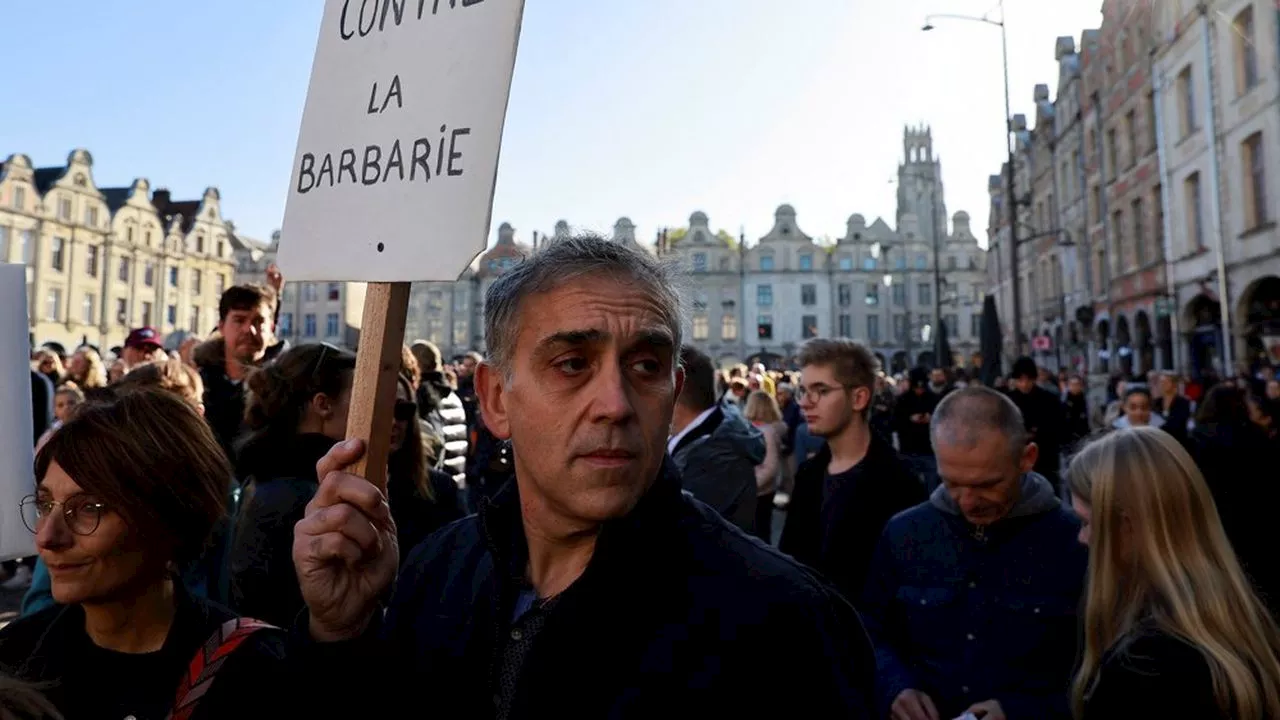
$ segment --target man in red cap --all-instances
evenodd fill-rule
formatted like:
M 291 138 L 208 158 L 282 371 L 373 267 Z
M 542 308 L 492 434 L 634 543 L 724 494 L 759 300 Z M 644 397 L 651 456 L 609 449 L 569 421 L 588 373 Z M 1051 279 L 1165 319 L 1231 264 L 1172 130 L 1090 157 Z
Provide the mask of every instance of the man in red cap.
M 122 358 L 127 369 L 131 369 L 140 365 L 156 360 L 158 355 L 163 352 L 163 346 L 161 342 L 159 333 L 152 327 L 143 327 L 132 330 L 127 337 L 123 347 Z

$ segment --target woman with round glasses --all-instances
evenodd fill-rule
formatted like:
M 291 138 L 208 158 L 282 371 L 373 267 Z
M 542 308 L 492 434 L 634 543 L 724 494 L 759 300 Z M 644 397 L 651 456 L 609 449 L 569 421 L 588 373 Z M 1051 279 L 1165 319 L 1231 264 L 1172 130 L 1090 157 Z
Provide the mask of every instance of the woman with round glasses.
M 283 716 L 282 708 L 270 707 L 271 689 L 281 686 L 284 639 L 282 632 L 234 617 L 231 611 L 190 595 L 177 578 L 178 570 L 200 555 L 225 508 L 230 468 L 210 429 L 190 405 L 168 393 L 149 389 L 86 405 L 41 448 L 35 462 L 36 493 L 22 502 L 22 519 L 35 534 L 36 547 L 49 572 L 55 605 L 0 630 L 0 672 L 39 686 L 67 718 L 165 718 L 170 712 L 193 719 Z M 192 666 L 211 669 L 212 677 L 187 673 Z M 225 655 L 227 661 L 210 666 L 213 654 Z

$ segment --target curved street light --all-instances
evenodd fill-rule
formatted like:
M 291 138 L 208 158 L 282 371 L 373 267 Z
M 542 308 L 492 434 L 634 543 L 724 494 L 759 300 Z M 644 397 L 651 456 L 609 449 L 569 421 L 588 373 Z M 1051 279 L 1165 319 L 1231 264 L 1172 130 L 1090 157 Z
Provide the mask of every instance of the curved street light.
M 1017 204 L 1015 193 L 1015 179 L 1013 134 L 1010 92 L 1008 50 L 1004 1 L 1000 0 L 996 8 L 981 16 L 940 13 L 927 15 L 921 29 L 926 32 L 935 29 L 934 20 L 953 20 L 983 23 L 1000 28 L 1006 117 L 1007 181 L 1006 201 L 1008 222 L 1010 230 L 1010 269 L 1012 292 L 1014 342 L 1018 354 L 1022 354 L 1021 335 L 1021 319 L 1020 276 L 1018 270 L 1018 237 Z M 998 20 L 991 16 L 998 12 Z

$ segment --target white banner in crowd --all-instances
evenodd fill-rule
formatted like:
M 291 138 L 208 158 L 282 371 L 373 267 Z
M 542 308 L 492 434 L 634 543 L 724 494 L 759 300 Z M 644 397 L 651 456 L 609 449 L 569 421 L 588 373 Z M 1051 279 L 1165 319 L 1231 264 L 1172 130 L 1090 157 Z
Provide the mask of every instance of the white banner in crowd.
M 432 0 L 379 2 L 367 0 L 326 0 L 303 116 L 282 229 L 278 263 L 290 281 L 339 281 L 397 282 L 454 280 L 486 246 L 499 153 L 525 0 Z
M 27 340 L 29 333 L 27 310 L 26 269 L 25 265 L 0 263 L 0 338 L 5 339 L 0 344 L 0 561 L 35 555 L 33 537 L 25 526 L 20 514 L 20 500 L 33 492 L 33 420 L 31 390 L 31 366 Z

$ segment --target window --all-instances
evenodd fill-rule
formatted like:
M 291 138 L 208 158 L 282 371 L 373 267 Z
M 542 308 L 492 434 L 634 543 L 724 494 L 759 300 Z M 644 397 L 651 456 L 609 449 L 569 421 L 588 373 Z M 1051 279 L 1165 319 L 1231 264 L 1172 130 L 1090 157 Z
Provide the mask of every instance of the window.
M 806 339 L 816 338 L 818 334 L 817 319 L 817 315 L 804 315 L 802 318 L 802 337 Z
M 918 283 L 918 301 L 921 306 L 927 306 L 931 305 L 933 301 L 932 296 L 932 288 L 930 283 Z
M 85 264 L 86 274 L 90 277 L 97 277 L 98 273 L 99 252 L 100 250 L 98 246 L 90 245 L 86 247 L 86 266 Z
M 816 305 L 816 285 L 812 284 L 805 284 L 801 286 L 801 303 L 805 306 L 811 306 Z
M 736 316 L 732 314 L 726 314 L 722 316 L 721 338 L 726 341 L 733 341 L 737 339 L 737 329 Z
M 179 283 L 179 269 L 176 265 L 169 268 L 169 286 L 173 288 L 177 288 Z
M 341 287 L 340 283 L 330 282 L 327 286 L 327 299 L 330 301 L 336 301 L 340 300 Z
M 284 312 L 280 314 L 279 327 L 279 334 L 282 336 L 291 336 L 293 332 L 293 312 Z
M 757 323 L 757 335 L 759 339 L 769 340 L 773 338 L 773 323 L 771 315 L 759 315 Z
M 893 331 L 895 340 L 901 342 L 906 338 L 906 317 L 902 314 L 895 314 L 893 317 Z
M 1259 84 L 1258 60 L 1252 6 L 1248 6 L 1237 15 L 1233 23 L 1234 27 L 1233 39 L 1235 54 L 1237 95 L 1244 95 Z
M 838 337 L 847 338 L 852 338 L 852 317 L 848 314 L 840 314 L 838 318 Z
M 773 299 L 772 286 L 767 284 L 757 285 L 757 300 L 756 304 L 759 306 L 771 306 Z
M 1099 224 L 1102 220 L 1102 194 L 1100 185 L 1094 185 L 1091 189 L 1091 193 L 1089 213 L 1091 224 Z
M 215 283 L 215 294 L 220 298 L 223 293 L 224 293 L 226 284 L 226 276 L 220 273 L 214 275 Z
M 147 261 L 144 267 L 144 285 L 147 287 L 154 287 L 154 275 L 155 267 L 153 262 Z
M 1205 247 L 1203 231 L 1201 192 L 1199 172 L 1195 172 L 1188 176 L 1184 183 L 1184 200 L 1188 215 L 1187 220 L 1188 236 L 1191 242 L 1191 251 L 1199 251 Z
M 153 306 L 151 302 L 142 301 L 141 319 L 141 325 L 146 326 L 150 326 L 153 321 L 152 319 L 153 315 L 152 310 Z
M 0 226 L 0 262 L 8 262 L 10 247 L 10 229 L 6 227 Z
M 705 252 L 698 252 L 693 254 L 692 261 L 693 272 L 698 273 L 703 273 L 707 271 L 707 256 Z
M 198 295 L 201 293 L 202 279 L 202 274 L 200 270 L 196 269 L 192 269 L 190 272 L 191 284 L 191 295 Z
M 1125 226 L 1123 210 L 1117 210 L 1112 213 L 1111 232 L 1112 239 L 1110 261 L 1112 275 L 1118 275 L 1122 266 L 1120 256 L 1123 251 L 1125 239 Z M 1034 277 L 1029 284 L 1035 286 Z
M 177 319 L 177 305 L 171 304 L 167 306 L 166 321 L 169 326 L 173 326 L 176 325 Z
M 467 296 L 463 293 L 455 293 L 453 296 L 453 312 L 458 313 L 465 312 L 467 308 Z
M 726 256 L 720 256 L 718 264 L 720 272 L 728 272 L 730 268 L 730 258 Z
M 1113 179 L 1116 175 L 1118 169 L 1117 156 L 1118 158 L 1116 131 L 1114 128 L 1106 130 L 1106 172 L 1103 178 Z
M 24 230 L 21 235 L 22 249 L 22 260 L 24 264 L 31 265 L 34 259 L 35 247 L 35 239 L 33 231 L 29 230 Z
M 443 292 L 438 290 L 433 290 L 428 293 L 427 307 L 431 311 L 439 311 L 443 309 Z
M 956 256 L 947 256 L 947 270 L 952 271 L 958 270 L 957 269 L 958 262 Z
M 469 345 L 468 338 L 468 324 L 466 319 L 459 318 L 454 320 L 452 331 L 452 340 L 454 346 L 464 347 Z
M 907 294 L 907 286 L 904 284 L 894 284 L 892 287 L 892 297 L 893 305 L 900 307 L 905 306 Z
M 893 259 L 894 263 L 894 268 L 900 270 L 905 270 L 907 266 L 907 260 L 904 252 L 896 252 Z
M 707 340 L 709 335 L 709 325 L 707 315 L 698 314 L 692 318 L 692 336 L 694 340 Z
M 923 270 L 927 269 L 928 265 L 928 259 L 925 254 L 921 253 L 916 255 L 915 260 L 915 268 L 918 270 Z
M 838 260 L 838 266 L 841 271 L 853 271 L 853 257 L 849 255 L 841 255 Z
M 225 254 L 225 241 L 220 238 L 217 242 L 217 257 L 223 257 Z
M 804 253 L 799 256 L 799 269 L 802 271 L 813 271 L 813 255 L 810 253 Z
M 128 325 L 128 321 L 127 300 L 124 298 L 117 298 L 115 304 L 115 320 L 118 325 Z
M 63 271 L 65 264 L 65 239 L 60 237 L 53 237 L 51 247 L 51 268 L 57 271 Z
M 196 239 L 196 252 L 202 254 L 204 253 L 205 247 L 205 239 L 203 235 L 198 235 Z
M 328 313 L 326 316 L 326 329 L 325 336 L 329 338 L 334 338 L 340 336 L 339 323 L 339 313 Z
M 304 321 L 303 336 L 307 338 L 314 338 L 317 333 L 316 317 L 314 313 L 308 313 L 304 315 Z
M 1184 138 L 1197 130 L 1196 107 L 1194 89 L 1194 81 L 1192 75 L 1192 65 L 1188 64 L 1178 75 L 1176 82 L 1179 107 L 1179 113 L 1181 134 Z
M 850 306 L 852 294 L 850 285 L 846 283 L 838 284 L 838 304 L 842 307 Z
M 59 198 L 58 205 L 58 218 L 65 221 L 70 221 L 72 215 L 71 210 L 72 205 L 70 198 Z
M 1142 268 L 1146 263 L 1146 242 L 1144 232 L 1144 204 L 1141 197 L 1132 201 L 1130 214 L 1132 218 L 1134 254 L 1135 265 Z
M 1155 106 L 1155 96 L 1153 91 L 1147 94 L 1145 103 L 1144 112 L 1147 130 L 1148 146 L 1148 151 L 1155 151 L 1157 142 L 1156 133 L 1157 132 Z
M 874 271 L 876 268 L 877 262 L 876 258 L 869 254 L 863 257 L 863 269 L 866 271 Z
M 61 317 L 61 302 L 62 296 L 61 289 L 57 288 L 50 288 L 47 294 L 46 301 L 46 320 L 53 322 L 59 321 Z
M 13 205 L 15 209 L 21 210 L 25 208 L 25 188 L 18 187 L 14 189 L 13 198 Z
M 1136 163 L 1139 152 L 1139 147 L 1137 129 L 1136 110 L 1131 110 L 1126 114 L 1125 121 L 1125 128 L 1127 133 L 1128 149 L 1128 167 L 1132 168 Z
M 865 298 L 865 304 L 869 307 L 875 307 L 879 305 L 879 285 L 874 283 L 868 283 Z
M 879 316 L 875 315 L 870 315 L 866 317 L 867 325 L 867 339 L 869 343 L 879 343 L 880 339 Z
M 954 338 L 958 336 L 958 316 L 954 314 L 949 314 L 944 316 L 944 321 L 947 331 L 949 337 Z
M 130 259 L 127 257 L 121 257 L 118 268 L 118 280 L 122 282 L 129 282 L 130 266 Z
M 1265 164 L 1264 150 L 1261 133 L 1259 132 L 1250 136 L 1242 145 L 1241 155 L 1244 161 L 1244 205 L 1246 229 L 1257 228 L 1268 221 L 1268 200 L 1266 191 Z
M 774 257 L 771 255 L 762 255 L 759 259 L 760 271 L 774 271 Z
M 303 285 L 303 297 L 305 302 L 315 302 L 317 298 L 317 291 L 314 283 L 308 282 Z
M 192 333 L 200 332 L 201 308 L 198 306 L 192 306 L 190 314 L 190 323 L 188 328 Z
M 970 317 L 970 333 L 972 337 L 979 338 L 981 337 L 981 314 L 972 314 Z

